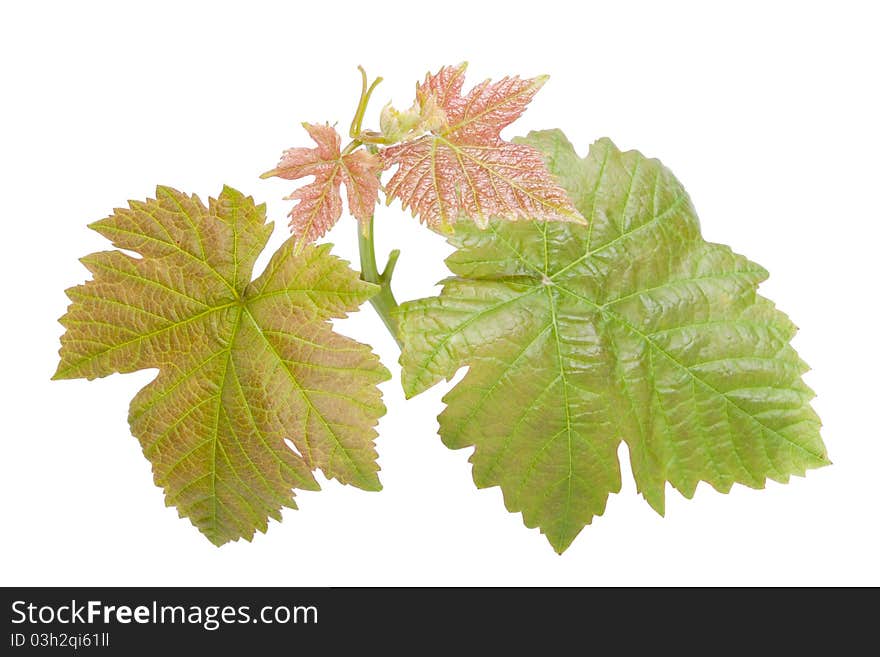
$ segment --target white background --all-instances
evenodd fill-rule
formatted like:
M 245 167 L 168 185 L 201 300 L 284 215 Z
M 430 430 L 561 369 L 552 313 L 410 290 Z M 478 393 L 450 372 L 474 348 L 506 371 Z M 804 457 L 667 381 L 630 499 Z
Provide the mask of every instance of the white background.
M 2 183 L 2 415 L 0 419 L 1 584 L 187 585 L 658 584 L 880 584 L 878 510 L 878 265 L 880 258 L 879 20 L 872 3 L 697 3 L 453 2 L 152 2 L 143 3 L 41 2 L 4 3 L 0 15 L 0 179 Z M 405 403 L 399 387 L 396 347 L 370 308 L 338 324 L 342 331 L 374 346 L 396 377 L 383 386 L 388 413 L 379 424 L 383 493 L 368 493 L 327 481 L 322 492 L 298 494 L 299 509 L 253 540 L 215 548 L 165 503 L 126 421 L 128 401 L 155 373 L 116 375 L 100 380 L 51 382 L 67 299 L 62 291 L 88 276 L 76 258 L 109 245 L 85 226 L 163 183 L 208 197 L 228 183 L 266 202 L 277 225 L 270 251 L 285 238 L 290 182 L 257 180 L 287 146 L 309 144 L 299 122 L 331 120 L 347 128 L 358 92 L 357 63 L 384 77 L 366 122 L 372 125 L 387 98 L 404 108 L 426 70 L 470 60 L 469 79 L 550 73 L 551 79 L 511 133 L 561 126 L 581 153 L 600 135 L 664 160 L 686 185 L 701 216 L 707 239 L 727 243 L 769 269 L 772 278 L 761 288 L 802 328 L 794 344 L 807 362 L 832 466 L 760 492 L 738 486 L 726 497 L 702 484 L 691 502 L 670 489 L 666 519 L 658 517 L 636 494 L 623 447 L 624 487 L 562 557 L 503 506 L 500 489 L 475 490 L 466 451 L 448 451 L 435 435 L 445 384 Z M 441 259 L 450 248 L 396 206 L 380 209 L 376 222 L 381 260 L 392 247 L 403 248 L 394 286 L 399 300 L 427 296 L 447 273 Z M 349 260 L 356 260 L 355 224 L 345 216 L 327 238 Z

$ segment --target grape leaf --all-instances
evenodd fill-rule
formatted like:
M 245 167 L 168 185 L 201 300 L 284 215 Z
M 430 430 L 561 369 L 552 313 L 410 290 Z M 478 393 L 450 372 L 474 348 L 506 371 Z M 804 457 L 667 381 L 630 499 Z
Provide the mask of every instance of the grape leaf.
M 527 144 L 512 144 L 500 138 L 501 130 L 518 118 L 545 81 L 546 77 L 524 80 L 517 77 L 507 77 L 495 83 L 486 80 L 461 96 L 466 64 L 456 67 L 445 67 L 436 74 L 428 74 L 424 82 L 417 86 L 417 102 L 423 108 L 436 106 L 445 116 L 442 126 L 430 125 L 431 133 L 384 150 L 382 154 L 386 168 L 399 167 L 386 186 L 387 199 L 399 198 L 404 209 L 409 208 L 433 229 L 447 229 L 462 217 L 471 219 L 484 229 L 490 217 L 512 220 L 527 219 L 584 222 L 565 192 L 548 172 L 540 153 Z
M 449 448 L 476 447 L 470 459 L 478 487 L 501 486 L 508 510 L 522 513 L 527 527 L 539 526 L 557 552 L 563 552 L 592 517 L 603 513 L 609 493 L 619 491 L 621 483 L 617 451 L 621 439 L 627 443 L 637 488 L 653 508 L 663 514 L 666 481 L 690 498 L 701 480 L 726 493 L 735 482 L 761 489 L 768 478 L 782 482 L 829 462 L 819 433 L 820 421 L 809 405 L 813 394 L 800 378 L 807 369 L 789 343 L 796 330 L 788 318 L 755 291 L 767 272 L 724 246 L 703 241 L 696 214 L 684 189 L 665 167 L 635 151 L 621 152 L 606 138 L 595 143 L 582 160 L 559 130 L 533 133 L 525 141 L 545 152 L 550 170 L 557 175 L 590 225 L 585 227 L 569 223 L 492 222 L 486 232 L 465 226 L 448 239 L 458 250 L 446 260 L 453 273 L 439 296 L 406 303 L 399 310 L 404 390 L 411 397 L 468 365 L 467 375 L 443 398 L 447 405 L 440 417 L 440 435 Z
M 342 211 L 340 185 L 344 183 L 346 187 L 349 211 L 364 227 L 371 218 L 378 195 L 379 183 L 378 177 L 384 167 L 381 158 L 362 149 L 343 155 L 340 150 L 340 136 L 333 126 L 302 123 L 316 144 L 317 148 L 294 148 L 286 150 L 276 168 L 263 174 L 263 178 L 275 176 L 291 180 L 313 176 L 314 181 L 298 189 L 286 198 L 298 201 L 290 212 L 290 227 L 294 235 L 310 242 L 324 235 L 340 218 Z
M 90 226 L 117 246 L 140 254 L 140 259 L 117 250 L 94 253 L 82 259 L 94 279 L 66 291 L 72 302 L 61 322 L 65 327 L 56 378 L 92 378 L 156 367 L 159 375 L 133 398 L 129 416 L 131 428 L 153 466 L 155 483 L 165 490 L 167 505 L 174 505 L 215 545 L 266 531 L 268 517 L 280 520 L 281 506 L 295 507 L 292 488 L 318 490 L 312 471 L 318 467 L 329 477 L 369 490 L 380 490 L 374 447 L 375 425 L 384 410 L 377 384 L 390 376 L 368 347 L 335 333 L 327 320 L 345 315 L 375 293 L 378 287 L 364 282 L 343 261 L 329 254 L 329 245 L 295 247 L 292 237 L 275 252 L 263 273 L 251 282 L 252 267 L 271 234 L 272 224 L 265 223 L 265 207 L 227 186 L 206 208 L 198 198 L 158 186 L 155 200 L 135 202 Z

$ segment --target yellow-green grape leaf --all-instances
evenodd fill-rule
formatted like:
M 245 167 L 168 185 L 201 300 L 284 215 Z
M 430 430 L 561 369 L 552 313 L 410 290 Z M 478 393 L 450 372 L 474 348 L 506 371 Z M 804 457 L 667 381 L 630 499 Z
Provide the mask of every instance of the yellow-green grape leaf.
M 617 452 L 621 439 L 627 443 L 638 491 L 662 515 L 666 481 L 690 498 L 701 480 L 726 493 L 735 482 L 762 489 L 767 479 L 782 482 L 829 462 L 819 433 L 820 423 L 810 404 L 813 394 L 800 377 L 808 369 L 789 344 L 796 330 L 789 319 L 755 291 L 768 272 L 725 246 L 704 241 L 689 196 L 667 168 L 635 151 L 621 152 L 607 139 L 598 140 L 582 160 L 559 130 L 531 133 L 524 141 L 544 152 L 548 166 L 590 224 L 492 221 L 486 232 L 462 222 L 448 239 L 458 250 L 446 260 L 455 276 L 445 281 L 441 295 L 404 304 L 399 312 L 404 389 L 410 397 L 467 367 L 469 372 L 445 397 L 446 408 L 440 416 L 440 436 L 449 448 L 475 447 L 470 460 L 478 487 L 501 486 L 508 510 L 522 513 L 526 526 L 540 528 L 556 551 L 563 552 L 593 516 L 603 514 L 609 493 L 620 491 L 621 481 Z
M 264 206 L 228 187 L 205 207 L 198 197 L 158 186 L 155 200 L 135 202 L 90 226 L 119 248 L 139 254 L 138 258 L 119 250 L 98 252 L 81 259 L 94 278 L 67 291 L 72 303 L 60 321 L 67 328 L 61 340 L 60 363 L 54 378 L 91 378 L 155 367 L 159 375 L 136 395 L 130 406 L 129 423 L 153 469 L 155 483 L 164 489 L 167 505 L 173 505 L 216 545 L 266 531 L 268 518 L 279 520 L 281 507 L 295 508 L 293 489 L 318 490 L 312 471 L 367 490 L 380 490 L 373 429 L 384 410 L 378 385 L 390 376 L 369 347 L 334 332 L 328 320 L 345 316 L 379 289 L 360 280 L 347 264 L 329 253 L 329 245 L 295 247 L 292 237 L 277 250 L 260 276 L 251 281 L 253 266 L 272 232 L 272 223 L 266 223 Z

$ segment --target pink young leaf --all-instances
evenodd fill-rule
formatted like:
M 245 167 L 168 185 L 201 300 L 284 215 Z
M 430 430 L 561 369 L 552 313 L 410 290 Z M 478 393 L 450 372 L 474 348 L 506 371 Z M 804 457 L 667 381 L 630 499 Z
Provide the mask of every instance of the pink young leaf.
M 506 77 L 497 82 L 484 81 L 461 96 L 466 64 L 455 67 L 444 67 L 436 74 L 428 74 L 423 83 L 417 86 L 417 102 L 422 106 L 434 102 L 445 116 L 442 126 L 419 138 L 385 149 L 382 153 L 385 168 L 399 167 L 386 186 L 388 202 L 399 197 L 404 208 L 409 208 L 432 228 L 446 229 L 462 217 L 473 219 L 479 227 L 485 227 L 491 217 L 512 220 L 527 219 L 584 222 L 565 191 L 559 186 L 547 169 L 541 154 L 531 146 L 507 142 L 500 137 L 501 130 L 517 119 L 546 80 L 546 76 L 524 80 L 517 77 Z
M 342 156 L 340 149 L 340 135 L 331 125 L 302 124 L 317 144 L 316 148 L 294 148 L 286 150 L 276 168 L 266 173 L 263 177 L 275 176 L 292 180 L 314 175 L 314 181 L 299 188 L 286 198 L 298 201 L 290 213 L 290 226 L 293 234 L 309 242 L 325 234 L 340 218 L 342 211 L 340 185 L 344 184 L 346 188 L 349 211 L 363 226 L 371 218 L 378 195 L 379 182 L 378 176 L 383 166 L 382 159 L 361 149 Z

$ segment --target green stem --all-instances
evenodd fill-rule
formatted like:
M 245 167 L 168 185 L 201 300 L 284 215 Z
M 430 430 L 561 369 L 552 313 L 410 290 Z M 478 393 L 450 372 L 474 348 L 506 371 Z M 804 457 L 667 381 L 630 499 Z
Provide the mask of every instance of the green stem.
M 359 226 L 358 239 L 362 280 L 381 286 L 379 292 L 371 298 L 370 302 L 401 349 L 402 344 L 398 336 L 398 329 L 395 313 L 398 305 L 389 286 L 400 251 L 395 249 L 390 253 L 385 269 L 379 274 L 375 257 L 373 231 L 373 218 L 371 217 L 365 226 Z M 362 81 L 362 88 L 357 108 L 350 129 L 350 135 L 353 140 L 341 154 L 347 155 L 368 141 L 367 151 L 375 155 L 377 148 L 375 144 L 384 142 L 383 136 L 377 133 L 363 133 L 362 122 L 371 96 L 377 85 L 383 80 L 380 76 L 369 85 L 365 70 L 359 65 Z
M 373 229 L 373 221 L 371 217 L 364 231 L 359 225 L 358 232 L 358 240 L 361 270 L 361 278 L 366 281 L 381 286 L 380 291 L 370 299 L 370 302 L 399 346 L 403 347 L 398 335 L 397 319 L 395 315 L 398 305 L 389 286 L 400 251 L 396 249 L 390 252 L 386 267 L 380 275 L 377 267 L 374 248 Z

